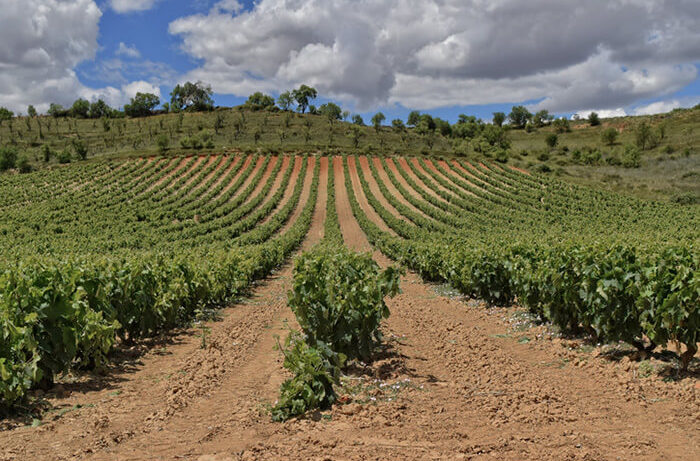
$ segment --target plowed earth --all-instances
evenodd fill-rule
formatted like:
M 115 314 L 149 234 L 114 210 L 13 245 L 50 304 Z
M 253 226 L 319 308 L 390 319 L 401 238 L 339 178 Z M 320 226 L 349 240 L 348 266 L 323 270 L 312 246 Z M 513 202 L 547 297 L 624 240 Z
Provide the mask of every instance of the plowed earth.
M 345 404 L 284 423 L 272 423 L 264 405 L 273 402 L 286 375 L 279 352 L 274 350 L 277 336 L 285 336 L 287 322 L 294 326 L 293 316 L 285 301 L 291 282 L 291 262 L 253 289 L 252 296 L 221 311 L 221 319 L 207 324 L 211 331 L 204 339 L 200 329 L 182 331 L 118 351 L 115 364 L 105 375 L 73 376 L 44 396 L 51 409 L 32 426 L 10 421 L 0 433 L 0 460 L 223 460 L 254 459 L 453 460 L 457 459 L 556 460 L 641 460 L 700 459 L 700 408 L 697 376 L 668 381 L 655 374 L 646 377 L 628 354 L 617 354 L 552 335 L 542 326 L 533 327 L 523 320 L 519 308 L 495 309 L 456 296 L 444 287 L 425 283 L 412 272 L 402 278 L 402 294 L 388 301 L 392 315 L 383 327 L 387 343 L 371 365 L 359 365 L 350 371 L 343 390 Z M 334 167 L 337 209 L 346 245 L 356 250 L 373 251 L 350 210 L 340 158 L 311 158 L 301 199 L 290 221 L 294 221 L 308 199 L 314 161 L 321 161 L 319 197 L 303 249 L 308 249 L 323 237 L 328 169 Z M 355 168 L 359 166 L 371 178 L 367 159 L 362 158 L 358 166 L 349 159 L 353 189 L 368 217 L 387 229 L 364 197 Z M 392 263 L 376 250 L 372 255 L 383 267 Z M 371 191 L 382 197 L 374 180 L 370 179 Z M 261 188 L 274 163 L 274 158 L 260 183 Z M 297 177 L 301 160 L 296 160 L 293 180 Z M 283 202 L 291 195 L 292 181 Z

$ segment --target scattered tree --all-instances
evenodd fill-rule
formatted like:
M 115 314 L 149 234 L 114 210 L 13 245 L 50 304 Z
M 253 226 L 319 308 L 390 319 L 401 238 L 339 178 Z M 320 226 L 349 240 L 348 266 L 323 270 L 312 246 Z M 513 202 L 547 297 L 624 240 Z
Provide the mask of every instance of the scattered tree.
M 37 116 L 38 115 L 36 110 L 34 106 L 33 105 L 29 105 L 27 110 L 28 116 L 33 118 Z
M 150 93 L 144 93 L 138 92 L 135 97 L 131 98 L 130 104 L 124 105 L 124 111 L 127 116 L 134 117 L 143 117 L 151 115 L 154 108 L 160 104 L 160 100 L 157 95 Z
M 568 119 L 564 117 L 562 117 L 555 120 L 554 119 L 553 125 L 557 133 L 571 132 L 570 124 Z
M 299 112 L 304 113 L 309 105 L 311 100 L 315 99 L 318 95 L 317 90 L 314 88 L 303 84 L 299 88 L 292 91 L 292 96 L 296 102 L 298 107 Z
M 541 110 L 534 114 L 532 120 L 534 125 L 538 128 L 550 123 L 553 119 L 553 116 L 549 114 L 548 110 Z
M 16 149 L 13 147 L 7 146 L 5 147 L 0 147 L 0 171 L 5 171 L 9 169 L 15 168 L 18 154 Z
M 74 138 L 72 141 L 72 146 L 74 151 L 77 158 L 81 160 L 86 160 L 88 153 L 88 149 L 84 141 L 80 139 Z
M 77 118 L 87 118 L 90 110 L 90 103 L 86 99 L 78 98 L 73 104 L 70 110 L 70 115 Z
M 256 92 L 249 96 L 249 97 L 245 104 L 245 107 L 253 111 L 268 110 L 272 109 L 275 105 L 275 101 L 272 96 L 266 95 L 261 92 Z
M 365 126 L 364 120 L 363 119 L 361 115 L 357 114 L 356 114 L 352 116 L 352 123 L 355 125 L 361 126 Z
M 47 113 L 54 118 L 65 117 L 68 115 L 68 111 L 65 110 L 60 104 L 52 103 L 51 102 L 49 109 Z
M 652 130 L 650 125 L 646 122 L 641 122 L 637 127 L 635 131 L 635 138 L 636 144 L 640 149 L 645 150 L 649 148 L 655 147 L 657 143 L 656 137 Z
M 392 126 L 395 132 L 400 133 L 405 131 L 406 129 L 404 122 L 400 119 L 396 119 L 392 120 Z
M 4 107 L 0 107 L 0 127 L 4 121 L 11 120 L 14 114 L 8 109 Z
M 319 111 L 320 114 L 325 116 L 331 126 L 336 121 L 342 119 L 342 109 L 336 104 L 332 102 L 328 102 L 320 106 Z
M 508 117 L 511 124 L 516 128 L 524 128 L 531 119 L 532 115 L 524 106 L 520 105 L 512 108 L 511 112 Z
M 558 135 L 554 133 L 550 133 L 550 134 L 546 136 L 545 141 L 546 145 L 551 149 L 555 148 L 558 142 Z
M 610 127 L 606 129 L 601 133 L 601 138 L 603 142 L 609 146 L 613 146 L 616 141 L 619 133 L 618 132 L 615 128 L 611 127 Z
M 382 112 L 378 112 L 372 117 L 371 121 L 374 128 L 376 132 L 379 132 L 383 122 L 384 122 L 386 118 L 384 114 Z
M 421 116 L 419 111 L 411 111 L 408 116 L 407 120 L 407 124 L 414 127 L 417 126 L 420 121 Z
M 597 126 L 601 124 L 599 116 L 596 112 L 591 112 L 588 117 L 588 121 L 591 127 L 592 126 Z
M 89 117 L 93 119 L 102 118 L 110 118 L 114 115 L 114 110 L 101 99 L 98 99 L 97 101 L 90 104 Z
M 291 108 L 294 103 L 294 97 L 290 91 L 285 91 L 278 96 L 277 103 L 283 111 L 287 111 Z
M 184 110 L 195 111 L 208 111 L 213 109 L 213 101 L 212 97 L 213 93 L 211 86 L 200 81 L 193 83 L 189 81 L 181 85 L 179 83 L 170 94 L 171 98 L 170 107 L 171 110 L 177 112 Z
M 499 127 L 501 127 L 505 121 L 506 117 L 505 113 L 501 112 L 494 112 L 493 115 L 493 124 Z

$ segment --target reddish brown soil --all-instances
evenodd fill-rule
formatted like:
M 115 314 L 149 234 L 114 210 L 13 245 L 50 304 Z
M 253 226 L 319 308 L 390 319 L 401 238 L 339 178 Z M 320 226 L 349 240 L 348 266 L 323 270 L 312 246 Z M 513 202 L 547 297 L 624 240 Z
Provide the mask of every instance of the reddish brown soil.
M 373 160 L 378 171 L 380 178 L 386 186 L 390 193 L 399 201 L 404 205 L 411 209 L 415 213 L 417 213 L 428 219 L 432 219 L 405 199 L 390 180 L 388 175 L 383 166 L 379 158 L 374 158 Z M 401 184 L 405 184 L 405 181 L 401 183 Z
M 444 160 L 440 160 L 435 162 L 431 161 L 426 162 L 431 169 L 439 176 L 450 183 L 451 183 L 456 187 L 465 193 L 471 196 L 475 195 L 470 191 L 465 189 L 458 184 L 454 183 L 449 177 L 445 176 L 442 172 L 438 170 L 434 163 L 436 163 L 442 168 L 448 172 L 453 173 L 448 163 Z
M 431 180 L 436 186 L 437 184 L 438 189 L 449 194 L 453 193 L 437 182 L 426 169 L 422 167 L 418 159 L 413 158 L 412 161 L 413 164 L 416 168 L 419 171 L 425 176 Z M 434 167 L 430 164 L 428 160 L 425 161 L 426 165 L 434 170 Z M 422 181 L 419 184 L 425 185 Z
M 198 191 L 204 193 L 207 191 L 200 191 L 201 188 L 210 180 L 214 177 L 222 174 L 223 172 L 221 170 L 223 166 L 228 159 L 228 157 L 224 155 L 212 155 L 208 164 L 205 168 L 205 170 L 214 163 L 217 163 L 213 170 L 198 182 L 192 189 L 191 193 L 197 193 Z
M 287 377 L 279 352 L 273 350 L 276 335 L 285 335 L 284 321 L 294 322 L 285 298 L 292 279 L 290 263 L 254 288 L 252 297 L 222 311 L 222 320 L 210 323 L 211 332 L 203 348 L 199 330 L 184 331 L 121 351 L 118 363 L 104 376 L 84 377 L 51 390 L 47 400 L 54 408 L 38 427 L 26 426 L 0 431 L 0 460 L 184 460 L 217 461 L 245 459 L 418 460 L 491 459 L 520 460 L 700 460 L 700 406 L 697 374 L 668 383 L 655 373 L 643 378 L 642 365 L 623 354 L 604 354 L 601 348 L 582 347 L 581 341 L 557 339 L 544 329 L 512 322 L 517 308 L 496 309 L 449 295 L 442 288 L 424 283 L 411 272 L 402 278 L 403 294 L 387 301 L 392 314 L 383 327 L 387 346 L 378 352 L 375 363 L 353 370 L 347 382 L 365 385 L 364 392 L 342 391 L 351 402 L 284 423 L 272 423 L 263 406 L 275 400 L 280 383 Z M 303 246 L 305 250 L 322 238 L 325 213 L 327 167 L 335 168 L 337 209 L 346 245 L 356 250 L 373 251 L 350 210 L 340 158 L 321 158 L 321 179 L 312 227 Z M 364 211 L 370 209 L 353 173 L 353 189 Z M 376 250 L 372 254 L 383 267 L 391 262 Z M 305 187 L 298 209 L 307 201 L 309 188 Z
M 293 158 L 294 164 L 290 180 L 284 192 L 282 199 L 272 212 L 258 223 L 261 225 L 266 223 L 273 218 L 277 211 L 284 207 L 290 198 L 293 192 L 295 184 L 299 176 L 303 160 L 302 156 Z M 282 180 L 283 174 L 280 174 L 271 191 L 272 196 L 277 190 Z M 288 165 L 289 161 L 293 161 L 291 157 L 287 157 L 285 160 L 285 167 Z
M 442 197 L 430 188 L 424 185 L 422 181 L 415 175 L 408 164 L 408 161 L 412 161 L 412 159 L 401 158 L 393 162 L 397 163 L 396 167 L 404 171 L 408 177 L 412 179 L 415 184 L 416 184 L 430 195 L 441 201 L 446 201 Z M 419 192 L 414 191 L 417 196 L 422 199 L 418 193 Z M 400 177 L 400 173 L 396 170 L 396 175 Z M 408 189 L 410 190 L 413 188 L 409 186 Z
M 240 176 L 242 176 L 245 171 L 250 164 L 253 160 L 252 156 L 247 156 L 244 158 L 244 162 L 240 170 L 232 177 L 227 179 L 227 184 L 222 189 L 212 200 L 217 200 L 223 195 L 231 189 L 231 188 L 236 182 Z
M 167 182 L 171 182 L 176 179 L 191 159 L 191 157 L 183 157 L 180 159 L 175 158 L 168 160 L 164 160 L 168 162 L 164 168 L 170 167 L 173 163 L 177 162 L 177 166 L 171 171 L 147 187 L 144 193 L 148 193 L 153 189 L 167 181 Z

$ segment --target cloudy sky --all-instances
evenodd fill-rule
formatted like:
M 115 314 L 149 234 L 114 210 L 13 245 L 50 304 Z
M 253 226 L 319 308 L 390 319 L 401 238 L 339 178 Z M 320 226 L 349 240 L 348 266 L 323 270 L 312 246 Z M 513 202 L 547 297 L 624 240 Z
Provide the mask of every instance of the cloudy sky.
M 381 109 L 388 117 L 405 116 L 409 109 L 424 110 L 454 121 L 459 113 L 475 114 L 489 120 L 493 111 L 509 109 L 513 104 L 525 104 L 533 110 L 544 108 L 558 114 L 587 113 L 592 109 L 604 114 L 631 114 L 660 112 L 700 103 L 700 0 L 255 0 L 0 0 L 0 105 L 25 113 L 29 103 L 44 111 L 52 101 L 67 105 L 78 97 L 101 98 L 119 107 L 138 91 L 155 92 L 164 100 L 177 82 L 199 80 L 212 84 L 218 105 L 238 104 L 254 90 L 274 93 L 305 83 L 315 86 L 322 95 L 355 112 L 368 113 Z

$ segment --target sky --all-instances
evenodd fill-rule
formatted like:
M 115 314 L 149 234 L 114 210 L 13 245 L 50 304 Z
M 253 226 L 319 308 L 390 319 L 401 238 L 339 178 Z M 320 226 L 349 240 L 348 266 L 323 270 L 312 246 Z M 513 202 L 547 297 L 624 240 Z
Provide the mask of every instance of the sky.
M 53 101 L 67 106 L 79 97 L 95 101 L 98 97 L 119 108 L 138 92 L 153 92 L 166 102 L 174 85 L 186 81 L 202 81 L 212 86 L 216 104 L 228 106 L 242 103 L 252 92 L 261 91 L 274 95 L 305 83 L 319 89 L 318 105 L 331 99 L 350 111 L 368 117 L 380 110 L 390 119 L 405 118 L 410 110 L 421 110 L 454 122 L 462 112 L 489 120 L 495 111 L 509 112 L 513 105 L 524 104 L 532 111 L 546 109 L 557 116 L 597 112 L 603 116 L 658 113 L 700 104 L 700 0 L 247 0 L 0 0 L 0 105 L 23 114 L 30 103 L 43 113 Z

